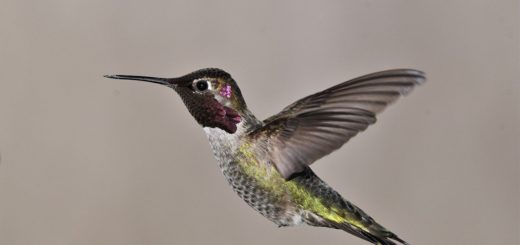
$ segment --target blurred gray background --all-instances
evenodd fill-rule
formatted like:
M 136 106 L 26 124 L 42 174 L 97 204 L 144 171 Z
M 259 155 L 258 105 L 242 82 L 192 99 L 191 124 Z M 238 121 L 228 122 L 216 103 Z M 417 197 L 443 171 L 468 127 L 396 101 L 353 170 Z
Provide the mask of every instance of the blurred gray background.
M 492 1 L 408 1 L 404 0 L 296 1 L 126 1 L 76 0 L 26 1 L 2 0 L 0 13 L 0 245 L 181 244 L 369 244 L 342 231 L 315 227 L 278 228 L 251 209 L 230 190 L 216 165 L 204 134 L 174 92 L 158 85 L 105 79 L 101 75 L 115 73 L 160 76 L 179 76 L 202 67 L 219 67 L 229 71 L 238 82 L 251 110 L 260 118 L 266 118 L 297 99 L 354 77 L 385 69 L 404 67 L 417 68 L 426 71 L 430 81 L 385 111 L 377 123 L 338 151 L 312 166 L 319 175 L 346 197 L 412 244 L 520 244 L 519 162 L 520 84 L 519 2 L 514 0 Z

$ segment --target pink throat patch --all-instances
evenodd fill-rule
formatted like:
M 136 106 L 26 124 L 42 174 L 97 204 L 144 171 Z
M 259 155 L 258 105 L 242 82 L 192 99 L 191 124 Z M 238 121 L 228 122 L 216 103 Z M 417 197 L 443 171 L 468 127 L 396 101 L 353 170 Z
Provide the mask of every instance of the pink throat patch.
M 220 91 L 220 95 L 226 97 L 226 98 L 230 98 L 231 96 L 231 86 L 229 84 L 225 84 Z

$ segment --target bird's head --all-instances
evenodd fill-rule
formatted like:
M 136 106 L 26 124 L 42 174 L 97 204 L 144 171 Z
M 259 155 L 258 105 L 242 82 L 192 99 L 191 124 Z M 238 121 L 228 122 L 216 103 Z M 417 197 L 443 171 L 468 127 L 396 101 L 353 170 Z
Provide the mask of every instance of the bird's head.
M 160 84 L 172 88 L 179 94 L 189 111 L 199 124 L 204 127 L 220 128 L 231 134 L 235 133 L 237 129 L 237 125 L 242 119 L 241 114 L 246 108 L 246 104 L 236 83 L 233 79 L 230 74 L 220 69 L 214 68 L 205 68 L 177 78 L 163 78 L 142 76 L 124 75 L 107 75 L 104 77 L 115 79 L 136 80 Z

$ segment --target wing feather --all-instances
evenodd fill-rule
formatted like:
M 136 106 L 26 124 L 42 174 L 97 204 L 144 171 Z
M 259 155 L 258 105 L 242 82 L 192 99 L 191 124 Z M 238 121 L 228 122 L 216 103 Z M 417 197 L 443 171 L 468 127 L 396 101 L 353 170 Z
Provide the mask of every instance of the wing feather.
M 422 84 L 425 80 L 424 73 L 418 70 L 406 69 L 396 69 L 374 73 L 356 78 L 337 85 L 299 100 L 285 108 L 279 113 L 265 120 L 264 127 L 252 132 L 256 138 L 267 142 L 267 149 L 276 167 L 283 177 L 288 179 L 294 174 L 302 171 L 313 162 L 337 149 L 358 133 L 365 130 L 368 126 L 376 122 L 376 114 L 382 111 L 401 96 L 408 94 L 417 85 Z

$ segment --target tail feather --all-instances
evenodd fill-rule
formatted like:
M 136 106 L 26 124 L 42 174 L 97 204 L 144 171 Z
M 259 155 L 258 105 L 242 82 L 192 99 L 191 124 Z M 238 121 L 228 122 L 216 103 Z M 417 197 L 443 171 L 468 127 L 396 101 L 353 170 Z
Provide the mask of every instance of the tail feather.
M 343 230 L 353 235 L 365 240 L 374 244 L 381 245 L 397 245 L 397 243 L 405 245 L 410 245 L 393 233 L 387 231 L 384 235 L 381 234 L 377 235 L 355 227 L 349 224 L 343 223 L 341 224 L 332 224 L 331 227 Z
M 299 204 L 308 208 L 302 214 L 304 222 L 310 225 L 340 229 L 374 244 L 383 245 L 395 245 L 399 244 L 408 245 L 405 241 L 379 224 L 371 217 L 358 207 L 345 199 L 314 174 L 309 167 L 306 170 L 292 180 L 302 187 L 301 188 L 309 191 L 313 196 L 320 197 L 312 200 L 318 203 L 317 207 L 306 204 Z
M 378 225 L 377 226 L 381 227 L 377 231 L 372 228 L 367 230 L 361 229 L 348 223 L 339 223 L 332 221 L 328 221 L 324 219 L 319 220 L 315 218 L 307 219 L 305 220 L 308 225 L 324 227 L 333 228 L 345 231 L 357 237 L 367 241 L 373 244 L 380 245 L 399 245 L 397 244 L 406 245 L 410 245 L 395 234 Z

